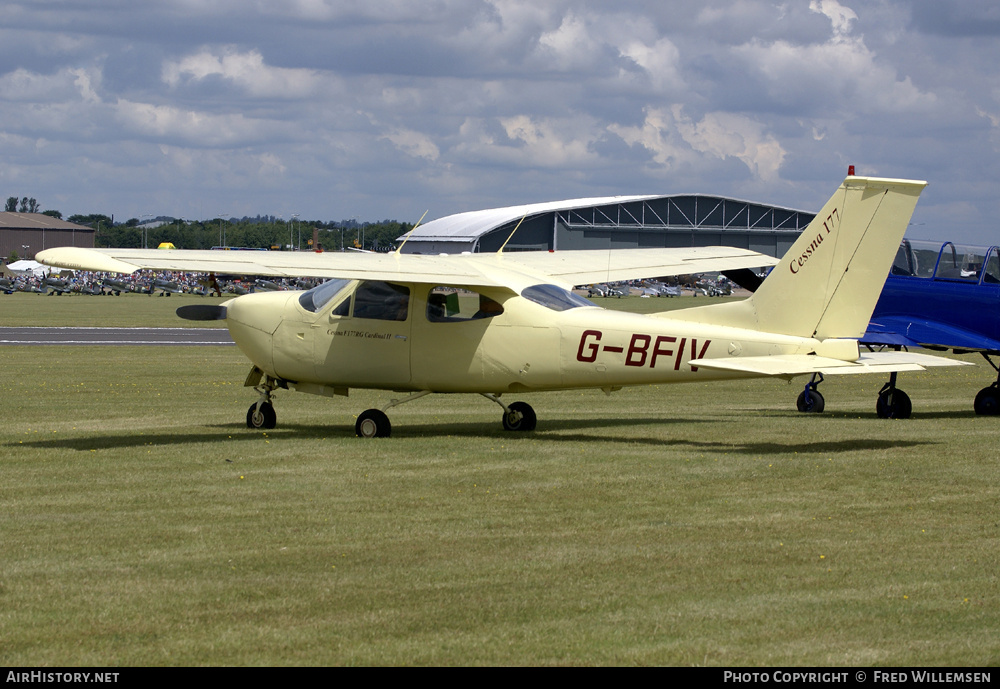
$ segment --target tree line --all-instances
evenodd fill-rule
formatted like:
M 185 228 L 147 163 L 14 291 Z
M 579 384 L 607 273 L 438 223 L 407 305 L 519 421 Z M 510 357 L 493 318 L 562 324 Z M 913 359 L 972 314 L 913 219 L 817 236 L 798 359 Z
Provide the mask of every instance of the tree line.
M 257 249 L 286 250 L 314 250 L 337 251 L 355 248 L 373 251 L 390 251 L 396 247 L 398 238 L 413 228 L 413 224 L 389 220 L 360 223 L 355 220 L 329 221 L 292 219 L 286 220 L 272 216 L 262 216 L 224 219 L 194 220 L 162 216 L 145 223 L 134 217 L 122 223 L 105 214 L 70 215 L 67 221 L 93 228 L 95 232 L 95 246 L 122 248 L 155 248 L 163 244 L 170 244 L 179 249 L 209 249 L 220 246 Z M 7 200 L 5 210 L 9 212 L 42 213 L 62 220 L 61 211 L 43 211 L 35 198 L 11 196 Z M 314 228 L 318 230 L 319 247 L 313 246 Z

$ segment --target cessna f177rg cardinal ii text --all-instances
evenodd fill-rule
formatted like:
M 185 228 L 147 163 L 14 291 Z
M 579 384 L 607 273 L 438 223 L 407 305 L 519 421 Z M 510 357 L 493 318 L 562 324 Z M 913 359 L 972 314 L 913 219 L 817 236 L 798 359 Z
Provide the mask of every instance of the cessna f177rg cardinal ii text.
M 273 428 L 277 422 L 271 395 L 280 388 L 324 395 L 347 395 L 350 388 L 371 388 L 412 393 L 357 416 L 357 435 L 382 438 L 391 434 L 387 409 L 431 393 L 478 393 L 503 407 L 502 426 L 511 431 L 535 429 L 537 416 L 527 403 L 500 401 L 503 394 L 595 387 L 609 392 L 625 386 L 754 377 L 904 371 L 957 363 L 940 357 L 902 352 L 860 353 L 857 338 L 862 337 L 924 182 L 849 176 L 749 299 L 648 315 L 608 311 L 571 292 L 573 285 L 772 265 L 773 258 L 730 247 L 505 253 L 433 256 L 405 254 L 240 252 L 56 248 L 39 253 L 38 261 L 65 268 L 126 273 L 144 269 L 266 276 L 304 276 L 333 278 L 308 291 L 248 294 L 217 305 L 181 307 L 181 317 L 225 320 L 234 341 L 254 365 L 246 381 L 260 396 L 247 412 L 248 427 Z

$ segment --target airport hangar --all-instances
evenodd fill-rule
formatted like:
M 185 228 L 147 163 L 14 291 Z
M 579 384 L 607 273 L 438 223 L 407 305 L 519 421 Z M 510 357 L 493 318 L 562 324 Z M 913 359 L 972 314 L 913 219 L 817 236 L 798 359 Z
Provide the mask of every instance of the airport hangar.
M 619 196 L 525 205 L 462 213 L 437 219 L 417 227 L 403 245 L 402 252 L 431 254 L 505 251 L 687 247 L 724 245 L 748 249 L 780 258 L 814 217 L 815 213 L 710 195 L 684 194 L 680 195 Z
M 65 221 L 39 213 L 0 212 L 0 258 L 5 259 L 15 252 L 20 258 L 32 259 L 35 254 L 43 249 L 64 246 L 91 248 L 95 247 L 95 232 L 93 228 Z

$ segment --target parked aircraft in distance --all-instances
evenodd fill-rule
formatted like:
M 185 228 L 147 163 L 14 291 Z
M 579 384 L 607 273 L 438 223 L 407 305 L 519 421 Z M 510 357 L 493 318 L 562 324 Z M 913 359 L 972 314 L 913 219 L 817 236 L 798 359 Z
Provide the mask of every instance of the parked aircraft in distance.
M 537 427 L 535 410 L 523 402 L 505 403 L 502 394 L 596 387 L 608 393 L 633 385 L 757 377 L 904 371 L 961 363 L 931 355 L 902 352 L 861 353 L 858 345 L 924 182 L 848 176 L 751 298 L 646 315 L 605 310 L 571 291 L 574 285 L 752 268 L 777 263 L 770 257 L 731 247 L 503 253 L 436 256 L 400 254 L 97 250 L 63 247 L 40 252 L 38 261 L 67 268 L 128 273 L 138 269 L 213 272 L 218 274 L 334 278 L 309 290 L 248 294 L 217 305 L 189 305 L 177 310 L 183 318 L 225 320 L 234 341 L 253 364 L 245 383 L 260 395 L 245 416 L 250 428 L 273 428 L 277 422 L 272 397 L 278 388 L 345 397 L 351 388 L 371 388 L 411 393 L 358 415 L 354 430 L 364 438 L 390 435 L 389 409 L 432 393 L 477 393 L 502 407 L 504 429 L 523 432 Z M 532 213 L 532 205 L 493 211 L 511 223 Z
M 982 415 L 1000 415 L 1000 369 L 990 357 L 1000 354 L 1000 248 L 964 246 L 957 244 L 903 239 L 866 331 L 861 340 L 862 344 L 897 348 L 918 347 L 935 350 L 951 350 L 957 354 L 979 352 L 998 374 L 997 380 L 977 393 L 973 405 L 975 412 Z M 896 387 L 896 377 L 894 373 L 879 396 L 894 396 L 897 400 L 896 416 L 903 419 L 910 414 L 911 404 L 908 395 Z

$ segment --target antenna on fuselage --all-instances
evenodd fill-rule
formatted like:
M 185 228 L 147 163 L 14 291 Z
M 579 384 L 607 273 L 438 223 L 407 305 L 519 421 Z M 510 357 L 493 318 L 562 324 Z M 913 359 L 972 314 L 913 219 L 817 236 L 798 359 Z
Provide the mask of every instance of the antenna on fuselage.
M 429 211 L 428 208 L 418 221 L 405 236 L 403 241 L 397 249 L 395 253 L 400 254 L 403 247 L 410 237 L 413 232 L 415 231 Z
M 527 216 L 525 214 L 517 224 L 513 230 L 497 252 L 498 254 L 502 253 L 503 249 L 505 248 L 507 244 L 516 232 Z

